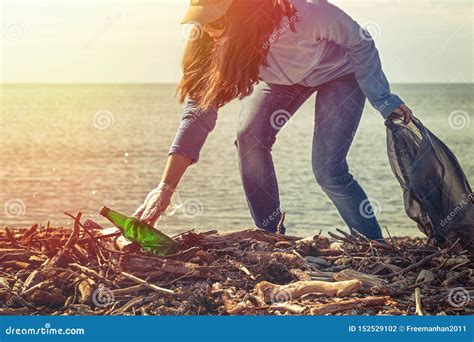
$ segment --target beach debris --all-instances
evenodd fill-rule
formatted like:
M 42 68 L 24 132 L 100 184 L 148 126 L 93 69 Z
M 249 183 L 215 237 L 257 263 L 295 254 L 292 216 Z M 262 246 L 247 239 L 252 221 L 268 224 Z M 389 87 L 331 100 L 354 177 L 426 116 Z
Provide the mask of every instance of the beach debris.
M 288 235 L 273 234 L 259 229 L 248 229 L 222 234 L 217 231 L 188 231 L 174 237 L 180 246 L 176 253 L 164 257 L 145 251 L 136 243 L 123 243 L 123 236 L 115 229 L 107 230 L 89 219 L 81 224 L 81 212 L 75 215 L 67 214 L 71 219 L 71 228 L 36 225 L 25 228 L 0 228 L 0 314 L 7 315 L 360 315 L 472 315 L 474 311 L 474 263 L 468 251 L 457 248 L 456 243 L 441 249 L 420 238 L 392 237 L 385 243 L 371 241 L 356 232 L 352 235 L 340 230 L 327 236 L 319 234 L 305 239 Z

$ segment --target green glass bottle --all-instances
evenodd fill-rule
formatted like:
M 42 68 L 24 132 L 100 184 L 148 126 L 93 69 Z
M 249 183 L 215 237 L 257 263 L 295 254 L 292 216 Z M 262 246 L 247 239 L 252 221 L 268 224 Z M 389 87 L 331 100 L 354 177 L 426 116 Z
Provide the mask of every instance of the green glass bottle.
M 158 255 L 163 256 L 170 254 L 176 253 L 178 246 L 178 242 L 160 231 L 134 217 L 124 215 L 105 206 L 100 209 L 99 213 L 105 217 L 117 227 L 120 229 L 125 238 L 138 243 L 143 249 Z

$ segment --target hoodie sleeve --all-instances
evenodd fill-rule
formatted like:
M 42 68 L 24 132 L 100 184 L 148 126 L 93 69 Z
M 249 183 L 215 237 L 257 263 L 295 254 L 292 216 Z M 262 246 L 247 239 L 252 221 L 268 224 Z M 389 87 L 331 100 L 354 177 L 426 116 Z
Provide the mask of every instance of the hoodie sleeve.
M 183 113 L 181 117 L 180 125 L 178 129 L 173 142 L 169 150 L 169 154 L 178 154 L 186 156 L 192 159 L 192 164 L 196 163 L 199 159 L 200 152 L 209 134 L 215 127 L 217 119 L 217 110 L 212 109 L 205 111 L 199 108 L 194 100 L 187 99 Z
M 343 47 L 347 50 L 348 57 L 354 71 L 357 80 L 361 89 L 373 107 L 381 113 L 385 119 L 403 102 L 397 95 L 390 93 L 390 87 L 381 65 L 379 54 L 373 39 L 368 31 L 360 25 L 341 9 L 325 0 L 317 0 L 317 4 L 313 7 L 315 12 L 315 16 L 316 39 L 326 39 L 335 43 Z

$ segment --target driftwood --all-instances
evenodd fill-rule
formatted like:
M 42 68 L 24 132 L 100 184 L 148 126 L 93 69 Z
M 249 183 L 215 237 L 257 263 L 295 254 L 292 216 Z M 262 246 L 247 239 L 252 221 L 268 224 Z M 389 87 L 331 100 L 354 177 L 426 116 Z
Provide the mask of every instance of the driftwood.
M 321 315 L 334 314 L 345 311 L 364 308 L 374 306 L 380 306 L 386 304 L 390 300 L 390 296 L 378 296 L 380 297 L 375 297 L 359 298 L 341 301 L 333 303 L 315 306 L 310 309 L 310 314 L 315 315 Z
M 127 279 L 137 283 L 147 288 L 157 292 L 174 295 L 174 291 L 156 286 L 156 285 L 148 283 L 148 282 L 133 275 L 125 272 L 120 272 L 121 276 L 122 275 Z
M 277 303 L 272 304 L 269 309 L 272 310 L 278 310 L 278 311 L 292 314 L 296 314 L 300 315 L 306 313 L 304 312 L 308 311 L 308 307 L 306 306 L 295 304 L 289 302 L 285 302 L 281 303 L 277 302 Z
M 421 292 L 419 287 L 418 286 L 415 290 L 415 303 L 416 307 L 415 311 L 415 315 L 423 316 L 424 315 L 421 302 Z
M 152 259 L 139 256 L 128 256 L 122 259 L 120 265 L 124 270 L 145 273 L 158 270 L 165 273 L 180 275 L 185 275 L 191 277 L 197 277 L 206 279 L 221 280 L 224 278 L 219 273 L 220 271 L 218 267 L 208 266 L 201 266 L 197 264 L 189 262 L 184 262 L 176 260 L 172 260 L 163 258 L 156 258 Z
M 359 290 L 362 286 L 362 281 L 354 279 L 356 280 L 352 280 L 335 282 L 313 281 L 300 281 L 284 285 L 277 285 L 265 281 L 258 283 L 255 287 L 255 291 L 259 297 L 267 301 L 274 301 L 279 299 L 275 297 L 287 297 L 290 299 L 297 299 L 304 295 L 312 293 L 317 293 L 332 297 L 335 296 L 347 296 Z
M 375 275 L 366 274 L 361 272 L 356 271 L 352 269 L 347 269 L 340 271 L 334 275 L 334 279 L 338 281 L 349 280 L 356 279 L 361 281 L 364 285 L 369 286 L 376 286 L 381 287 L 384 283 L 384 281 L 377 276 Z
M 326 237 L 320 234 L 304 239 L 251 229 L 229 233 L 187 231 L 175 237 L 181 247 L 176 254 L 160 257 L 143 250 L 135 243 L 125 242 L 119 232 L 105 230 L 90 219 L 81 224 L 81 213 L 74 215 L 67 214 L 72 220 L 71 229 L 34 224 L 25 228 L 0 228 L 0 314 L 17 315 L 294 315 L 343 315 L 347 314 L 394 315 L 472 315 L 474 311 L 472 301 L 474 294 L 474 267 L 471 253 L 452 245 L 442 249 L 428 244 L 423 239 L 390 237 L 386 244 L 370 241 L 356 232 L 352 235 L 340 230 Z

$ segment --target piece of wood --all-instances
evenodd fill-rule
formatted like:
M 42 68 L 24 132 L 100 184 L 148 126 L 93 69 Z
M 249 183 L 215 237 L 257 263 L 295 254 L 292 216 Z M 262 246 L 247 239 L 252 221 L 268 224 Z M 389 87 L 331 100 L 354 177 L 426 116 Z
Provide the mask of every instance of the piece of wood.
M 41 290 L 37 290 L 29 296 L 28 300 L 38 306 L 54 307 L 58 307 L 63 306 L 67 298 L 59 293 L 48 291 Z
M 295 267 L 303 267 L 308 264 L 302 257 L 293 253 L 275 252 L 236 252 L 236 255 L 240 255 L 245 260 L 248 262 L 258 264 L 267 264 L 273 261 L 279 262 L 292 268 Z
M 351 269 L 346 269 L 344 270 L 337 272 L 339 273 L 334 274 L 334 279 L 338 281 L 348 280 L 355 279 L 361 280 L 363 284 L 367 286 L 381 286 L 385 284 L 385 281 L 374 275 L 364 273 Z
M 318 250 L 317 255 L 320 256 L 339 256 L 345 253 L 341 250 L 329 248 L 330 249 L 322 249 Z
M 95 288 L 95 283 L 91 278 L 87 278 L 85 277 L 77 286 L 78 292 L 79 290 L 80 296 L 79 303 L 83 304 L 88 303 L 90 302 L 94 292 Z
M 83 273 L 92 278 L 94 278 L 106 284 L 111 285 L 116 285 L 115 282 L 99 274 L 95 271 L 84 266 L 74 263 L 72 263 L 68 266 L 75 270 Z
M 117 289 L 112 290 L 112 292 L 114 296 L 115 297 L 119 296 L 132 294 L 148 288 L 146 286 L 142 284 L 137 284 L 139 285 L 135 285 L 128 287 Z
M 9 260 L 11 261 L 6 261 L 2 262 L 2 268 L 25 269 L 23 270 L 25 270 L 31 267 L 32 265 L 29 263 L 21 261 L 13 260 Z
M 192 277 L 196 277 L 220 281 L 225 279 L 221 274 L 222 268 L 218 266 L 203 266 L 189 262 L 184 262 L 177 260 L 173 260 L 157 257 L 146 257 L 138 255 L 131 255 L 121 259 L 120 265 L 124 270 L 130 272 L 130 271 L 143 273 L 147 274 L 152 271 L 159 271 L 174 274 L 186 275 Z
M 241 271 L 245 274 L 249 276 L 252 280 L 255 280 L 255 276 L 248 270 L 248 268 L 243 265 L 239 262 L 234 260 L 231 260 L 230 263 L 235 267 Z
M 11 230 L 7 226 L 5 229 L 6 236 L 8 240 L 9 240 L 12 245 L 18 247 L 19 245 L 18 241 L 17 240 Z
M 345 296 L 357 292 L 362 286 L 362 281 L 355 279 L 353 280 L 335 282 L 313 281 L 300 281 L 284 285 L 278 285 L 265 281 L 263 281 L 257 284 L 254 289 L 258 296 L 267 301 L 280 301 L 279 298 L 297 299 L 306 294 L 313 293 L 320 293 L 329 296 Z
M 38 224 L 36 223 L 29 228 L 24 231 L 22 235 L 21 239 L 26 239 L 36 233 L 38 229 Z
M 431 270 L 427 270 L 425 269 L 420 271 L 416 280 L 416 283 L 424 283 L 424 284 L 432 282 L 434 279 L 435 281 L 435 275 Z
M 299 315 L 304 313 L 304 312 L 309 309 L 305 306 L 303 306 L 296 304 L 285 302 L 281 303 L 274 303 L 268 308 L 271 310 L 277 310 L 287 312 L 294 314 L 298 314 Z
M 296 268 L 292 269 L 289 272 L 295 280 L 300 281 L 307 281 L 311 280 L 311 276 L 308 273 Z
M 415 310 L 415 314 L 419 316 L 423 316 L 424 315 L 422 307 L 421 298 L 421 292 L 419 287 L 418 287 L 416 288 L 415 289 L 415 304 L 416 308 Z
M 25 307 L 19 308 L 10 308 L 6 307 L 8 308 L 0 308 L 0 315 L 24 315 L 29 313 L 29 308 Z
M 172 290 L 167 289 L 151 284 L 144 280 L 131 274 L 122 271 L 122 272 L 119 273 L 129 280 L 133 281 L 150 289 L 156 292 L 157 292 L 174 295 L 176 293 Z
M 221 234 L 205 235 L 201 235 L 202 239 L 201 243 L 204 245 L 210 245 L 214 247 L 221 245 L 227 245 L 231 244 L 235 242 L 239 242 L 245 239 L 250 239 L 275 244 L 279 241 L 284 240 L 295 241 L 300 238 L 287 235 L 276 234 L 268 232 L 262 229 L 248 229 L 227 233 Z
M 221 298 L 223 302 L 226 313 L 230 315 L 237 315 L 242 314 L 247 311 L 251 310 L 255 307 L 254 306 L 244 298 L 243 300 L 237 303 L 236 303 L 232 300 L 229 292 L 228 291 L 224 291 L 221 296 Z
M 89 235 L 89 236 L 98 246 L 107 251 L 118 255 L 123 255 L 128 253 L 120 251 L 110 249 L 103 245 L 99 239 L 83 225 L 79 222 L 80 227 L 84 230 L 85 233 Z M 73 215 L 66 212 L 64 212 L 64 214 L 70 217 L 75 219 L 75 217 Z
M 402 275 L 406 273 L 423 265 L 434 258 L 442 254 L 442 251 L 438 251 L 434 253 L 423 258 L 419 261 L 401 270 L 394 275 Z
M 48 279 L 46 280 L 41 282 L 34 285 L 35 286 L 30 287 L 22 293 L 23 296 L 27 296 L 34 292 L 35 290 L 44 288 L 47 286 L 51 285 L 52 281 Z
M 64 255 L 77 241 L 79 237 L 80 228 L 79 224 L 82 213 L 80 212 L 79 211 L 75 217 L 75 220 L 73 225 L 73 229 L 65 245 L 58 251 L 56 255 L 52 257 L 45 267 L 49 268 L 53 268 L 60 264 Z
M 19 249 L 1 248 L 0 251 L 0 263 L 13 260 L 26 262 L 29 261 L 30 257 L 34 255 L 39 255 L 39 253 L 34 253 L 30 251 L 23 249 Z
M 145 299 L 145 297 L 143 296 L 139 296 L 132 299 L 125 304 L 121 307 L 111 312 L 110 315 L 122 315 L 126 312 L 131 308 L 136 305 L 138 305 L 142 303 Z
M 360 309 L 367 307 L 379 306 L 384 305 L 390 300 L 390 296 L 372 296 L 374 297 L 358 298 L 350 299 L 332 303 L 319 305 L 311 307 L 309 311 L 310 315 L 324 315 L 333 314 L 349 310 Z

